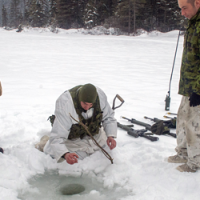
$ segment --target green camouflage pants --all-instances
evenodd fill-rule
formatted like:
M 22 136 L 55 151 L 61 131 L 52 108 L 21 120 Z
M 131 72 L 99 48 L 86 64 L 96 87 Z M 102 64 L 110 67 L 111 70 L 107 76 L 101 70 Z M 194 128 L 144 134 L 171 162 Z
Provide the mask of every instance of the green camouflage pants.
M 193 169 L 200 168 L 200 105 L 195 107 L 190 107 L 189 102 L 189 98 L 184 96 L 183 95 L 181 102 L 178 112 L 176 128 L 177 140 L 177 146 L 175 150 L 176 150 L 178 155 L 187 159 L 189 159 L 187 163 L 189 167 Z

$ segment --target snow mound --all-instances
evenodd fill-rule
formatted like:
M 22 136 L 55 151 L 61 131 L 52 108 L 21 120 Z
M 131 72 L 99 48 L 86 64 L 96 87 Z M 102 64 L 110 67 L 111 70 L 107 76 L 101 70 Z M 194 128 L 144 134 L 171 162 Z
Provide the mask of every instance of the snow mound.
M 166 37 L 173 37 L 178 35 L 179 30 L 175 30 L 165 33 L 161 32 L 157 30 L 150 32 L 148 32 L 143 29 L 137 29 L 136 32 L 128 34 L 127 32 L 122 32 L 119 28 L 109 27 L 111 28 L 106 28 L 103 26 L 98 26 L 94 27 L 91 29 L 77 28 L 79 29 L 64 29 L 60 28 L 44 27 L 46 28 L 38 27 L 30 27 L 26 26 L 25 28 L 24 26 L 22 32 L 25 33 L 39 33 L 48 35 L 49 34 L 73 35 L 74 34 L 93 35 L 115 35 L 117 36 L 122 35 L 138 36 L 147 37 L 145 36 L 155 37 L 159 36 Z M 16 29 L 7 28 L 3 27 L 4 28 L 0 28 L 0 32 L 3 31 L 15 32 L 18 30 Z
M 148 36 L 153 37 L 161 36 L 164 37 L 173 37 L 178 35 L 179 31 L 180 30 L 176 30 L 170 31 L 166 33 L 164 33 L 156 30 L 151 32 L 150 33 L 149 31 Z

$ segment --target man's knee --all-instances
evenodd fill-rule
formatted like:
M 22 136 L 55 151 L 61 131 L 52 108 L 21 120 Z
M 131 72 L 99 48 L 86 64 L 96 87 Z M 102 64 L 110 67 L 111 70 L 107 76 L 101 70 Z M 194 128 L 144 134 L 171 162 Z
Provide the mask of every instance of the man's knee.
M 75 153 L 78 155 L 80 160 L 82 160 L 88 156 L 90 155 L 86 152 L 82 151 L 76 151 Z
M 49 136 L 45 135 L 44 135 L 41 139 L 39 143 L 35 144 L 35 148 L 36 148 L 42 152 L 44 151 L 44 147 L 49 139 Z

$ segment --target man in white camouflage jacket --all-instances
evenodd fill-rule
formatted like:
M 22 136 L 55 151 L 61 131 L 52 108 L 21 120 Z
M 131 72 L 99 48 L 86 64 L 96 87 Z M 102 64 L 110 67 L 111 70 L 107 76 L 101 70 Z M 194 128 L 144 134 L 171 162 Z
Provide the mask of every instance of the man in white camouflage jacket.
M 94 138 L 103 149 L 107 144 L 112 151 L 116 146 L 116 142 L 114 138 L 118 137 L 117 136 L 117 123 L 114 117 L 114 112 L 111 108 L 107 101 L 107 98 L 104 92 L 99 88 L 91 84 L 87 84 L 83 85 L 77 86 L 65 92 L 60 96 L 56 102 L 55 114 L 55 118 L 50 136 L 48 141 L 44 147 L 43 151 L 48 154 L 52 156 L 59 162 L 64 159 L 70 164 L 78 163 L 78 159 L 82 159 L 100 149 L 94 143 L 91 138 L 83 127 L 74 120 L 80 121 L 87 125 L 88 129 Z

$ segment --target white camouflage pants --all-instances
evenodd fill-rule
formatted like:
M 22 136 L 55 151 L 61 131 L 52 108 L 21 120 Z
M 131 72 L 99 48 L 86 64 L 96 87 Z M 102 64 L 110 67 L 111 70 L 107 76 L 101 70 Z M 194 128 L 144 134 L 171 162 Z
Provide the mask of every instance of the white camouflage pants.
M 65 145 L 66 145 L 69 152 L 73 152 L 77 154 L 78 154 L 80 160 L 81 160 L 88 156 L 92 154 L 96 151 L 100 150 L 98 146 L 96 146 L 96 145 L 89 136 L 85 136 L 83 139 L 67 140 L 65 141 Z M 49 143 L 49 136 L 46 135 L 41 138 L 40 142 L 35 145 L 36 148 L 41 151 L 51 155 L 53 157 L 54 153 L 51 149 Z M 107 137 L 105 132 L 103 129 L 103 127 L 101 127 L 99 131 L 99 134 L 95 135 L 94 138 L 101 147 L 104 148 L 106 147 L 106 143 Z M 60 162 L 61 162 L 65 159 L 61 158 L 57 161 Z
M 180 106 L 178 111 L 176 128 L 177 140 L 177 145 L 176 149 L 177 153 L 180 157 L 188 159 L 187 163 L 190 168 L 195 169 L 200 168 L 200 105 L 195 107 L 190 107 L 189 103 L 189 98 L 184 96 L 183 95 Z

